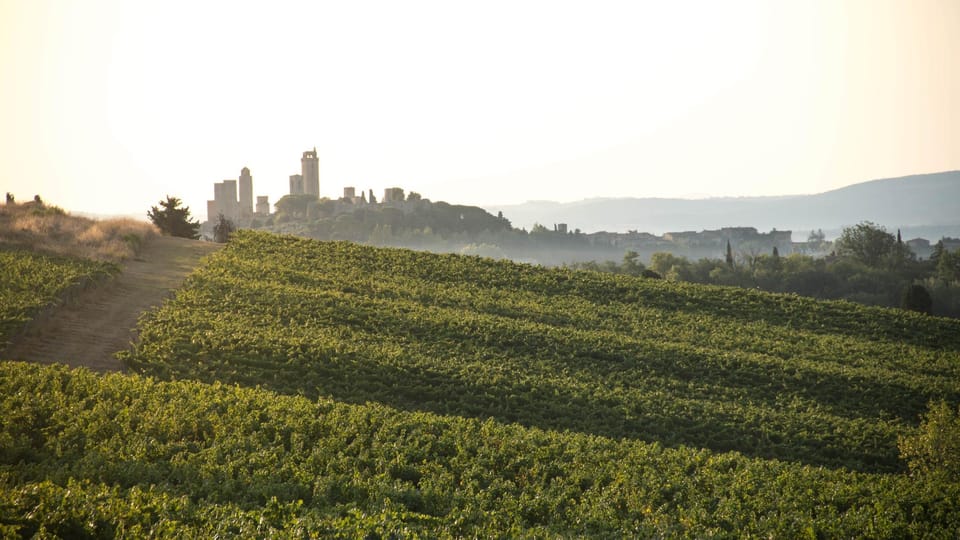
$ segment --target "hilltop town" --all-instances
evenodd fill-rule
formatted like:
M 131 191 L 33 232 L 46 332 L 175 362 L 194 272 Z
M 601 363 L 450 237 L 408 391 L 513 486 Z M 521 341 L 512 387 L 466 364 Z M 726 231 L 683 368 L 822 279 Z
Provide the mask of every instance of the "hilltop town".
M 238 228 L 259 228 L 272 225 L 279 214 L 281 221 L 300 220 L 337 215 L 351 211 L 360 206 L 381 204 L 396 207 L 405 202 L 421 201 L 420 195 L 412 191 L 408 196 L 402 188 L 394 187 L 385 189 L 381 201 L 377 200 L 372 189 L 365 192 L 352 186 L 343 187 L 343 196 L 335 200 L 320 197 L 319 160 L 315 146 L 312 150 L 304 151 L 301 160 L 301 173 L 289 175 L 289 193 L 275 204 L 277 212 L 271 212 L 268 196 L 257 196 L 255 206 L 253 200 L 253 179 L 249 168 L 243 166 L 238 179 L 228 179 L 214 183 L 214 199 L 207 201 L 207 219 L 200 231 L 209 238 L 215 221 L 222 216 Z
M 359 190 L 354 186 L 344 187 L 341 198 L 333 199 L 320 196 L 319 161 L 317 149 L 302 152 L 300 173 L 289 176 L 289 193 L 275 204 L 273 213 L 267 196 L 257 196 L 253 201 L 253 179 L 249 168 L 243 167 L 238 178 L 214 183 L 214 199 L 207 201 L 208 221 L 200 228 L 203 235 L 211 238 L 214 223 L 221 215 L 238 228 L 265 229 L 322 239 L 342 239 L 377 244 L 443 251 L 474 252 L 491 256 L 549 264 L 602 259 L 619 259 L 626 250 L 636 251 L 644 261 L 655 252 L 661 251 L 694 258 L 722 256 L 728 242 L 741 252 L 768 253 L 775 248 L 783 255 L 794 253 L 820 253 L 827 245 L 815 236 L 808 242 L 793 242 L 791 231 L 758 232 L 754 227 L 725 227 L 717 230 L 669 232 L 661 236 L 635 231 L 585 233 L 564 223 L 555 223 L 552 228 L 537 224 L 529 231 L 512 228 L 508 219 L 501 214 L 494 216 L 479 207 L 432 202 L 415 192 L 406 193 L 401 187 L 386 188 L 379 200 L 371 189 Z

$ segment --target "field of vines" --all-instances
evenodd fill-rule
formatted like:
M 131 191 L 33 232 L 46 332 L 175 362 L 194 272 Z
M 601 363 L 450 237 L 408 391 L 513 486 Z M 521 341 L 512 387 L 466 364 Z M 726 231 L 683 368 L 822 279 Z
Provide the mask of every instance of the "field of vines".
M 72 286 L 76 286 L 86 281 L 98 279 L 115 272 L 117 267 L 111 264 L 83 259 L 46 255 L 23 249 L 0 248 L 0 352 L 4 349 L 11 337 L 43 308 L 60 300 L 65 290 Z
M 386 249 L 243 232 L 192 277 L 174 299 L 141 323 L 139 343 L 122 357 L 134 371 L 164 379 L 187 379 L 262 387 L 285 394 L 357 403 L 376 402 L 403 410 L 486 419 L 544 429 L 660 443 L 668 447 L 688 446 L 867 472 L 902 472 L 896 439 L 914 427 L 931 399 L 960 402 L 960 321 L 927 317 L 912 313 L 750 291 L 530 266 L 469 257 Z
M 873 537 L 951 537 L 960 527 L 960 483 L 910 474 L 898 454 L 898 436 L 913 434 L 930 400 L 960 401 L 960 322 L 899 311 L 756 292 L 355 245 L 239 231 L 226 248 L 209 257 L 172 299 L 140 320 L 138 342 L 119 355 L 134 374 L 100 375 L 53 366 L 0 362 L 0 537 L 311 537 L 368 538 L 443 537 Z
M 474 537 L 767 537 L 852 538 L 951 537 L 960 527 L 960 485 L 918 481 L 902 474 L 861 473 L 713 451 L 527 427 L 494 421 L 400 410 L 380 404 L 355 405 L 217 383 L 163 382 L 137 376 L 93 374 L 83 369 L 0 362 L 0 536 L 84 538 L 140 537 L 213 538 L 252 537 L 341 538 Z

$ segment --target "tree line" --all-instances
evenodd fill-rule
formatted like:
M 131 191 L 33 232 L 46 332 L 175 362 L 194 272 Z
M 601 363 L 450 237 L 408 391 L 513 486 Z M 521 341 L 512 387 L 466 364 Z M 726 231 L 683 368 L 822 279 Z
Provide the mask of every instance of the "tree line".
M 833 246 L 833 250 L 827 257 L 815 257 L 803 254 L 780 255 L 775 248 L 768 254 L 734 254 L 728 249 L 725 259 L 704 258 L 694 261 L 665 252 L 654 253 L 648 266 L 640 262 L 636 252 L 628 250 L 621 261 L 574 263 L 568 267 L 705 284 L 736 286 L 774 292 L 792 293 L 822 299 L 841 299 L 869 305 L 899 307 L 941 316 L 960 317 L 960 250 L 951 251 L 944 248 L 942 240 L 937 244 L 931 257 L 925 260 L 918 259 L 900 237 L 871 222 L 862 222 L 854 226 L 845 228 Z
M 868 305 L 898 307 L 940 316 L 960 318 L 960 250 L 948 251 L 940 240 L 929 259 L 919 260 L 899 236 L 869 221 L 845 228 L 826 258 L 797 253 L 782 257 L 775 246 L 770 254 L 741 253 L 736 257 L 728 240 L 724 259 L 701 258 L 695 261 L 667 252 L 652 253 L 649 266 L 642 264 L 636 251 L 628 250 L 621 261 L 595 261 L 568 263 L 567 267 L 706 284 L 724 285 L 795 294 L 822 299 L 841 299 Z M 366 209 L 300 224 L 298 228 L 267 226 L 271 230 L 327 240 L 350 240 L 365 243 L 478 254 L 498 258 L 535 255 L 539 248 L 548 248 L 553 235 L 541 226 L 528 233 L 514 229 L 502 215 L 493 217 L 481 209 L 417 200 L 422 206 L 415 212 L 404 212 L 396 208 Z M 189 209 L 182 207 L 179 199 L 170 196 L 147 214 L 164 234 L 198 239 L 199 223 L 189 220 Z M 214 241 L 225 242 L 237 227 L 220 214 L 214 228 Z M 283 223 L 298 212 L 289 206 L 299 201 L 296 197 L 286 197 L 276 220 Z M 332 210 L 321 207 L 321 203 L 331 205 L 335 201 L 322 201 L 311 208 L 319 215 Z M 823 244 L 823 232 L 816 232 L 810 238 Z M 569 235 L 581 241 L 580 235 Z

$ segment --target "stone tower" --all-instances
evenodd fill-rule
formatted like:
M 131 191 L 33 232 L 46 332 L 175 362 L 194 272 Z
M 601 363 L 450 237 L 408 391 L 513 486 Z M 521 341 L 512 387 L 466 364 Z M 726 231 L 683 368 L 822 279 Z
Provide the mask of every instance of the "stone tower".
M 237 180 L 229 179 L 219 183 L 214 183 L 214 202 L 213 209 L 208 203 L 208 214 L 212 210 L 216 210 L 216 214 L 207 217 L 211 220 L 216 220 L 218 214 L 223 214 L 225 218 L 235 222 L 239 216 L 239 207 L 237 197 Z
M 249 168 L 245 167 L 241 171 L 238 182 L 239 194 L 239 212 L 241 216 L 246 217 L 252 216 L 254 210 L 253 205 L 252 178 Z
M 304 194 L 304 186 L 303 177 L 301 174 L 289 175 L 289 194 L 294 195 Z
M 311 151 L 304 151 L 301 161 L 302 167 L 303 189 L 303 193 L 314 195 L 319 197 L 319 165 L 316 148 Z
M 260 216 L 268 216 L 270 213 L 270 208 L 268 196 L 257 196 L 256 214 Z

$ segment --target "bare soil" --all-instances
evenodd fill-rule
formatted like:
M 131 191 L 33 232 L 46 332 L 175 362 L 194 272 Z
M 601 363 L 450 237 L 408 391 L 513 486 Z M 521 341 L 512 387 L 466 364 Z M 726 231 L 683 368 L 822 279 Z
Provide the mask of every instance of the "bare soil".
M 76 367 L 83 366 L 99 372 L 122 371 L 123 367 L 113 354 L 129 347 L 136 338 L 135 327 L 141 313 L 160 305 L 197 265 L 203 257 L 219 249 L 222 244 L 163 236 L 150 239 L 137 258 L 124 263 L 120 274 L 114 278 L 103 281 L 77 293 L 69 302 L 45 313 L 30 323 L 20 335 L 14 337 L 1 357 L 11 360 L 22 360 L 43 363 L 63 363 Z

